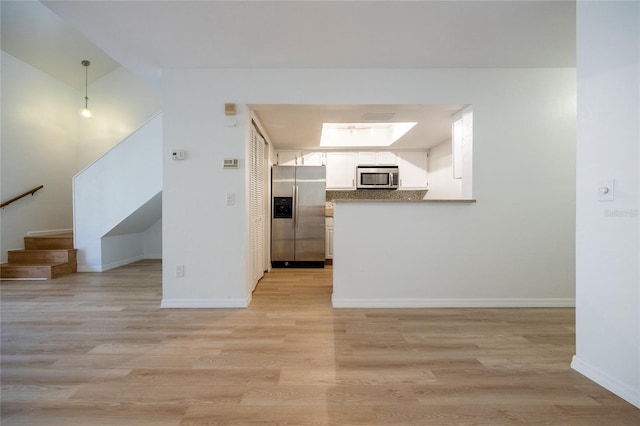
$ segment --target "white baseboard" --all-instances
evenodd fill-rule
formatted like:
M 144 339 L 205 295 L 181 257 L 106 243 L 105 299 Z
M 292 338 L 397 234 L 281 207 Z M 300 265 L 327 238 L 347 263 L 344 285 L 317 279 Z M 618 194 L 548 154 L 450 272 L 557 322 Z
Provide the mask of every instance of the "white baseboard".
M 61 229 L 57 230 L 51 230 L 35 231 L 31 231 L 27 232 L 27 236 L 29 237 L 46 236 L 52 235 L 63 234 L 73 233 L 73 229 Z
M 612 377 L 597 367 L 590 363 L 585 361 L 574 355 L 571 364 L 571 368 L 630 403 L 639 408 L 640 408 L 640 389 L 635 389 L 617 379 Z
M 161 303 L 161 308 L 240 308 L 248 308 L 252 296 L 248 296 L 246 299 L 239 298 L 235 299 L 163 299 Z
M 78 265 L 77 272 L 103 272 L 122 266 L 139 261 L 145 258 L 142 256 L 136 256 L 131 258 L 122 260 L 108 264 L 102 265 L 93 266 L 89 265 Z
M 144 258 L 141 254 L 140 256 L 136 256 L 131 258 L 122 260 L 108 264 L 103 265 L 102 267 L 102 271 L 106 271 L 135 262 L 142 260 Z
M 144 259 L 146 259 L 161 260 L 162 258 L 162 254 L 145 254 L 144 257 Z
M 334 308 L 538 308 L 561 307 L 575 307 L 575 298 L 483 298 L 473 299 L 451 298 L 426 299 L 424 298 L 397 298 L 377 299 L 355 298 L 338 298 L 332 295 L 332 304 Z
M 82 266 L 78 265 L 77 270 L 77 272 L 81 273 L 85 273 L 85 272 L 89 273 L 94 272 L 103 272 L 102 267 L 100 266 Z

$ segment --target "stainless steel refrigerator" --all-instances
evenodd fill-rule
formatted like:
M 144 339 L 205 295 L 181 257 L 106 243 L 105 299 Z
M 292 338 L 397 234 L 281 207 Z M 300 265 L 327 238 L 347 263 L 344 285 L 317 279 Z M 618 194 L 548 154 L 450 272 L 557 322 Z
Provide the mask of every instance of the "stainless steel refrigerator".
M 274 166 L 272 170 L 272 225 L 271 258 L 273 267 L 324 267 L 325 257 L 325 209 L 326 171 L 324 166 Z

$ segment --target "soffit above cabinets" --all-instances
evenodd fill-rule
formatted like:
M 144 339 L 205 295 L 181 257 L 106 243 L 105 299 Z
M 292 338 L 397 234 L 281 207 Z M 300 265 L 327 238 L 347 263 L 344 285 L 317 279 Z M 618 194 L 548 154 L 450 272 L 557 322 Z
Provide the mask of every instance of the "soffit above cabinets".
M 276 149 L 285 150 L 310 150 L 325 149 L 319 145 L 323 123 L 339 123 L 394 122 L 418 122 L 415 126 L 395 143 L 384 149 L 395 150 L 424 150 L 451 139 L 451 117 L 468 105 L 460 104 L 422 105 L 276 105 L 248 105 L 255 113 Z

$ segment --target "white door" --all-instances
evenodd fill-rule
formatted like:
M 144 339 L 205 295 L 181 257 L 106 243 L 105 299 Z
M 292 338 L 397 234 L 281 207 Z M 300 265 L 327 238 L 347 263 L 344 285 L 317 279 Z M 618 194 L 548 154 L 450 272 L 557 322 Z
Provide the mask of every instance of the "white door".
M 254 289 L 266 269 L 266 240 L 265 235 L 266 231 L 266 227 L 265 223 L 266 219 L 266 187 L 267 171 L 265 156 L 266 150 L 265 141 L 252 125 L 251 134 L 250 159 L 249 163 L 250 217 L 250 247 L 251 265 L 253 284 Z

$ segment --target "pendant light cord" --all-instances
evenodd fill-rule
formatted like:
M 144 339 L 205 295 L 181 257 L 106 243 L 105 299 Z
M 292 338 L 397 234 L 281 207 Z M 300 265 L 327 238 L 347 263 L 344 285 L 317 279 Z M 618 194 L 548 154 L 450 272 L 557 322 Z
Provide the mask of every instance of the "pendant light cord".
M 88 109 L 88 66 L 90 65 L 90 61 L 86 60 L 84 60 L 80 63 L 85 67 L 85 109 Z

